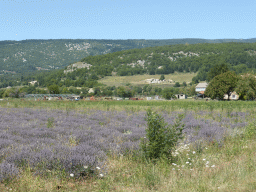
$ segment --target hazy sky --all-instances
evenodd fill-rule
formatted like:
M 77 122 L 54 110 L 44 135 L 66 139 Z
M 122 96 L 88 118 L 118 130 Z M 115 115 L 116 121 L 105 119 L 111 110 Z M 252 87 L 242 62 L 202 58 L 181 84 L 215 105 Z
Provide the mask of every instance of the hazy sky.
M 25 0 L 0 0 L 0 40 L 50 39 L 166 39 L 189 38 L 219 39 L 230 38 L 241 39 L 256 38 L 256 0 L 249 0 L 245 1 L 239 0 L 138 0 L 35 0 L 31 1 Z

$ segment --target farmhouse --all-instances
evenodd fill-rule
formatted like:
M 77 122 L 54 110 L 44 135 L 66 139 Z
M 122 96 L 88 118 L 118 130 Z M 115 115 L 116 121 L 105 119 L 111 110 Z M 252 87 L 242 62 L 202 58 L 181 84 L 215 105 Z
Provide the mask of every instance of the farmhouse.
M 238 100 L 239 99 L 239 95 L 234 91 L 235 92 L 232 92 L 229 99 L 232 100 Z M 226 94 L 224 94 L 224 98 L 222 99 L 227 100 L 228 100 L 228 95 Z
M 201 94 L 203 90 L 203 94 L 206 89 L 206 87 L 209 85 L 206 83 L 200 83 L 196 86 L 195 91 L 197 92 L 201 92 Z

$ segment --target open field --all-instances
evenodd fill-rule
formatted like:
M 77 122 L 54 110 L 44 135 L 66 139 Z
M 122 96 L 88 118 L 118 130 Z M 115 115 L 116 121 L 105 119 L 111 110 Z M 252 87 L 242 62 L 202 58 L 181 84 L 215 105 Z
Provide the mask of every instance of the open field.
M 126 83 L 130 83 L 133 85 L 139 85 L 141 86 L 147 84 L 149 84 L 144 81 L 147 79 L 152 79 L 150 78 L 159 79 L 161 75 L 135 75 L 133 76 L 107 76 L 102 79 L 99 80 L 99 83 L 101 83 L 105 84 L 109 86 L 120 86 L 128 84 Z M 196 76 L 196 73 L 175 73 L 173 74 L 165 75 L 165 79 L 168 80 L 170 79 L 176 82 L 178 82 L 183 83 L 184 81 L 187 82 L 191 82 L 193 77 Z M 168 83 L 164 84 L 158 84 L 155 86 L 167 86 L 174 85 L 174 83 Z
M 58 191 L 208 191 L 256 191 L 256 159 L 255 102 L 175 101 L 111 101 L 91 102 L 81 101 L 75 102 L 65 101 L 40 101 L 12 99 L 0 101 L 0 191 Z M 173 155 L 171 163 L 161 159 L 154 163 L 143 158 L 140 148 L 140 138 L 144 137 L 147 126 L 145 119 L 146 111 L 149 108 L 162 116 L 167 124 L 173 125 L 178 114 L 184 114 L 185 118 L 181 121 L 184 125 L 183 135 L 184 139 L 179 141 L 176 150 L 170 151 Z

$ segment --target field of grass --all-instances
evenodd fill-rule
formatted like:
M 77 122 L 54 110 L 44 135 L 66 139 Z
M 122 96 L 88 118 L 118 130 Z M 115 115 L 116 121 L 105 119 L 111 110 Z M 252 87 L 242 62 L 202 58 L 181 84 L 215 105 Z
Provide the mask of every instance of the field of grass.
M 5 179 L 0 182 L 0 191 L 113 191 L 205 191 L 256 191 L 256 123 L 255 119 L 256 111 L 256 103 L 252 101 L 247 102 L 239 101 L 235 102 L 199 101 L 102 101 L 98 102 L 82 101 L 75 102 L 67 101 L 39 101 L 29 100 L 9 99 L 0 102 L 0 108 L 2 115 L 5 110 L 9 114 L 16 113 L 20 109 L 24 111 L 24 116 L 27 120 L 22 123 L 23 134 L 27 124 L 28 128 L 35 121 L 29 118 L 30 116 L 35 117 L 31 110 L 38 114 L 46 114 L 44 113 L 35 111 L 47 109 L 50 117 L 45 117 L 46 129 L 55 132 L 59 130 L 58 126 L 58 122 L 55 122 L 56 129 L 51 123 L 51 111 L 60 110 L 59 114 L 66 114 L 67 119 L 70 118 L 74 119 L 71 129 L 66 131 L 75 134 L 75 128 L 81 114 L 95 115 L 93 119 L 100 126 L 100 130 L 108 129 L 108 123 L 112 121 L 121 122 L 117 127 L 128 126 L 134 126 L 133 132 L 137 129 L 134 124 L 142 123 L 139 127 L 143 125 L 143 121 L 136 118 L 143 119 L 143 113 L 149 108 L 165 117 L 166 122 L 171 123 L 170 119 L 178 113 L 184 113 L 186 116 L 186 126 L 188 130 L 195 128 L 197 132 L 205 130 L 201 133 L 206 140 L 197 140 L 187 143 L 180 141 L 173 156 L 171 163 L 161 159 L 156 162 L 146 161 L 139 156 L 135 156 L 131 153 L 122 154 L 118 153 L 108 153 L 106 162 L 107 168 L 103 175 L 98 176 L 78 177 L 67 176 L 62 170 L 54 169 L 49 170 L 46 174 L 40 175 L 35 175 L 36 168 L 28 165 L 20 168 L 22 171 L 19 177 Z M 229 133 L 221 136 L 221 140 L 211 140 L 207 143 L 208 138 L 218 133 L 217 129 L 220 129 L 226 127 Z M 7 125 L 1 129 L 0 139 L 6 139 L 3 133 L 13 128 Z M 74 148 L 79 147 L 79 141 L 74 139 L 69 141 L 69 145 Z M 80 125 L 79 130 L 84 126 L 95 126 L 93 125 Z M 2 155 L 0 163 L 7 157 Z M 123 118 L 120 114 L 126 115 L 128 118 Z M 0 152 L 6 153 L 2 147 Z M 0 179 L 2 174 L 0 165 Z M 45 125 L 38 122 L 41 127 Z M 95 116 L 99 112 L 100 116 Z M 122 140 L 118 140 L 121 144 Z M 57 117 L 53 116 L 58 121 Z
M 160 77 L 160 75 L 136 75 L 132 76 L 110 76 L 104 77 L 104 78 L 99 80 L 99 83 L 101 83 L 105 84 L 109 86 L 120 86 L 125 85 L 128 83 L 129 83 L 135 86 L 137 85 L 141 86 L 147 84 L 145 81 L 147 79 L 152 79 L 150 78 L 159 79 Z M 175 73 L 173 74 L 165 75 L 165 79 L 168 80 L 170 79 L 176 82 L 178 82 L 183 83 L 184 81 L 188 83 L 189 82 L 191 82 L 193 77 L 196 76 L 196 73 Z M 160 85 L 162 84 L 155 85 L 158 86 L 168 86 L 175 84 L 173 83 L 168 83 Z

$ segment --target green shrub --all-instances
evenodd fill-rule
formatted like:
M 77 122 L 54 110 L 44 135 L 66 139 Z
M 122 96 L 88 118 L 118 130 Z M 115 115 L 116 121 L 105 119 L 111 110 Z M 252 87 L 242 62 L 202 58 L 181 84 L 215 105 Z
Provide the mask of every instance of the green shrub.
M 162 116 L 158 114 L 157 114 L 150 109 L 147 112 L 146 121 L 147 119 L 146 137 L 142 139 L 141 144 L 141 148 L 145 158 L 147 159 L 154 160 L 161 158 L 166 158 L 171 161 L 171 156 L 172 152 L 176 145 L 179 139 L 182 139 L 182 131 L 184 127 L 184 124 L 181 124 L 181 120 L 184 118 L 184 114 L 180 114 L 173 125 L 171 126 L 166 124 Z
M 47 119 L 47 128 L 53 128 L 54 124 L 54 117 L 51 117 Z

